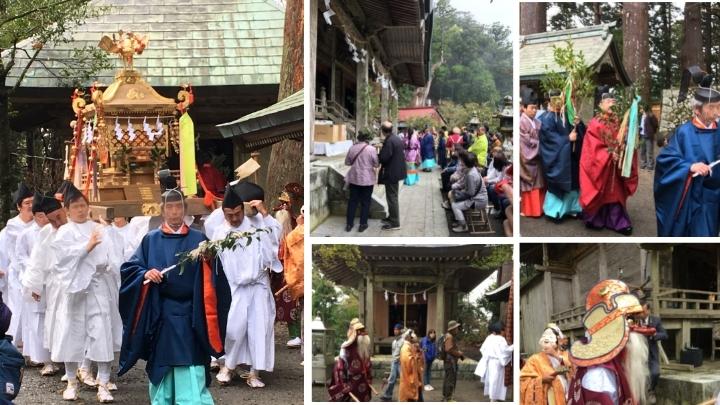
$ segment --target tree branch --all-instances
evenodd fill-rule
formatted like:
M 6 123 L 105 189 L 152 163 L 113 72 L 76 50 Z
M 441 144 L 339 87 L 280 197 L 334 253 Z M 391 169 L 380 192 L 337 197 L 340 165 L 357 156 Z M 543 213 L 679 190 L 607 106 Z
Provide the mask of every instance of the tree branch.
M 11 22 L 25 17 L 34 13 L 57 7 L 63 4 L 70 2 L 74 0 L 59 0 L 58 2 L 39 7 L 32 9 L 14 16 L 11 16 L 1 21 L 0 22 L 0 28 L 5 25 Z
M 19 87 L 29 69 L 33 63 L 36 59 L 42 48 L 37 48 L 29 61 L 24 68 L 11 90 L 10 88 L 9 94 L 13 94 Z

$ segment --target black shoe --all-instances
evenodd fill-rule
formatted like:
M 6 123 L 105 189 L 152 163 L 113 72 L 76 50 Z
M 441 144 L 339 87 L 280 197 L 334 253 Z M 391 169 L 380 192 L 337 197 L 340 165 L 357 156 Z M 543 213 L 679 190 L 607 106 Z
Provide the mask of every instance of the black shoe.
M 628 227 L 617 231 L 619 233 L 626 236 L 630 236 L 631 235 L 633 230 L 632 227 Z
M 381 223 L 384 224 L 389 224 L 393 222 L 390 219 L 386 217 L 386 218 L 381 219 Z
M 366 224 L 361 224 L 358 229 L 358 232 L 364 232 L 368 227 L 368 225 Z
M 385 231 L 393 230 L 397 230 L 401 229 L 400 225 L 391 224 L 387 223 L 389 224 L 384 224 L 381 229 Z
M 556 224 L 560 224 L 563 222 L 563 218 L 561 216 L 560 218 L 554 217 L 546 216 L 546 218 Z
M 585 223 L 585 227 L 588 229 L 595 230 L 601 230 L 604 228 L 601 226 L 596 226 L 590 223 Z
M 346 232 L 351 232 L 353 228 L 353 225 L 346 225 L 346 229 L 345 227 Z

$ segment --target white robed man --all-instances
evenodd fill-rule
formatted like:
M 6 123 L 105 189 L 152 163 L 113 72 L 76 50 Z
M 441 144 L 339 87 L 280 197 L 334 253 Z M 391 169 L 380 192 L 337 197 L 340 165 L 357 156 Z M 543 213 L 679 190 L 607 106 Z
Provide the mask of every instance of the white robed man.
M 505 401 L 507 390 L 504 379 L 505 375 L 505 368 L 512 359 L 513 353 L 513 345 L 508 345 L 506 338 L 502 336 L 503 326 L 499 321 L 490 325 L 489 330 L 490 333 L 481 346 L 480 351 L 482 356 L 474 373 L 479 376 L 484 384 L 484 395 L 490 398 L 491 402 L 500 401 Z
M 275 302 L 271 291 L 268 271 L 281 272 L 282 266 L 277 257 L 279 242 L 280 224 L 270 215 L 263 203 L 264 191 L 259 185 L 246 181 L 233 182 L 227 187 L 222 206 L 225 221 L 214 230 L 213 240 L 224 239 L 230 232 L 252 232 L 264 228 L 269 232 L 258 232 L 259 240 L 253 240 L 251 244 L 245 248 L 225 251 L 219 255 L 224 272 L 230 285 L 232 301 L 228 317 L 225 346 L 225 363 L 216 377 L 219 383 L 228 384 L 236 373 L 237 364 L 245 364 L 250 366 L 249 372 L 240 374 L 251 388 L 260 388 L 265 387 L 259 376 L 259 371 L 273 372 L 274 363 L 274 338 Z
M 18 215 L 8 220 L 5 228 L 6 232 L 3 245 L 0 248 L 5 251 L 9 258 L 8 274 L 5 275 L 7 283 L 7 304 L 13 314 L 7 334 L 13 336 L 13 342 L 17 348 L 22 345 L 22 330 L 23 305 L 22 290 L 19 275 L 22 270 L 21 266 L 16 255 L 16 248 L 17 239 L 24 230 L 30 227 L 34 224 L 32 210 L 33 192 L 22 182 L 18 184 L 18 188 L 14 195 L 14 202 L 18 211 Z
M 21 329 L 21 333 L 23 344 L 22 354 L 30 359 L 30 363 L 43 365 L 40 374 L 44 376 L 54 375 L 58 370 L 50 360 L 50 354 L 44 343 L 44 325 L 46 302 L 45 292 L 42 285 L 38 287 L 38 292 L 34 293 L 26 288 L 24 280 L 28 275 L 32 252 L 36 250 L 43 250 L 46 246 L 40 246 L 37 242 L 47 236 L 50 231 L 40 232 L 46 226 L 53 228 L 43 210 L 49 207 L 59 206 L 59 202 L 53 198 L 44 196 L 40 193 L 36 192 L 33 199 L 32 208 L 34 223 L 20 234 L 17 239 L 15 253 L 20 271 L 19 277 L 23 290 L 23 313 Z M 36 254 L 34 259 L 45 258 Z
M 89 207 L 87 198 L 71 184 L 68 189 L 64 195 L 64 205 L 70 221 L 61 227 L 51 245 L 56 261 L 53 272 L 58 291 L 54 309 L 55 324 L 46 323 L 51 360 L 64 363 L 68 382 L 67 388 L 63 391 L 63 400 L 74 400 L 78 399 L 78 363 L 90 361 L 98 363 L 97 400 L 103 403 L 114 401 L 108 387 L 114 352 L 119 350 L 123 332 L 114 326 L 120 322 L 118 305 L 120 276 L 119 270 L 123 260 L 120 238 L 111 228 L 89 220 Z

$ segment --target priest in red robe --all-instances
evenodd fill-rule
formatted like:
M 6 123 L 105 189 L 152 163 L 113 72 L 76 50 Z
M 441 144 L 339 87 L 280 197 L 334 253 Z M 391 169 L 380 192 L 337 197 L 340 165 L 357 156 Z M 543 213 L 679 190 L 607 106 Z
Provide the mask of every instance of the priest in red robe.
M 597 88 L 596 99 L 600 111 L 589 123 L 584 137 L 580 161 L 579 179 L 580 183 L 580 203 L 583 210 L 583 217 L 586 227 L 593 229 L 607 228 L 625 235 L 632 234 L 632 224 L 627 211 L 627 199 L 637 191 L 638 182 L 637 152 L 633 151 L 634 155 L 630 177 L 622 177 L 619 162 L 623 146 L 617 138 L 620 125 L 619 116 L 612 110 L 616 100 L 611 89 L 607 85 Z

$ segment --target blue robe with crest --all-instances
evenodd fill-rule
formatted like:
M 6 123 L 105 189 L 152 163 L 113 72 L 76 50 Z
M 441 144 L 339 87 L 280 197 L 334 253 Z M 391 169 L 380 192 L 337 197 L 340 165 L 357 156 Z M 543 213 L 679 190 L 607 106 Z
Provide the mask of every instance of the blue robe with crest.
M 708 164 L 720 159 L 720 130 L 699 128 L 688 122 L 677 128 L 675 135 L 670 138 L 668 144 L 658 155 L 655 167 L 654 192 L 658 236 L 698 236 L 717 237 L 719 232 L 718 219 L 720 208 L 720 166 L 715 167 L 711 175 L 705 176 L 691 177 L 690 168 L 694 163 L 702 162 Z
M 166 374 L 173 366 L 205 366 L 206 385 L 210 385 L 211 375 L 209 371 L 210 355 L 218 357 L 223 354 L 223 345 L 228 312 L 231 298 L 229 286 L 223 271 L 216 271 L 209 263 L 189 262 L 184 265 L 183 275 L 178 267 L 165 274 L 162 284 L 143 284 L 145 272 L 151 269 L 161 270 L 179 262 L 176 254 L 193 250 L 207 238 L 200 232 L 190 228 L 186 234 L 172 234 L 157 228 L 146 235 L 135 253 L 121 268 L 122 280 L 119 303 L 123 326 L 123 335 L 118 375 L 122 375 L 132 368 L 139 358 L 147 361 L 146 372 L 153 385 L 159 385 Z

